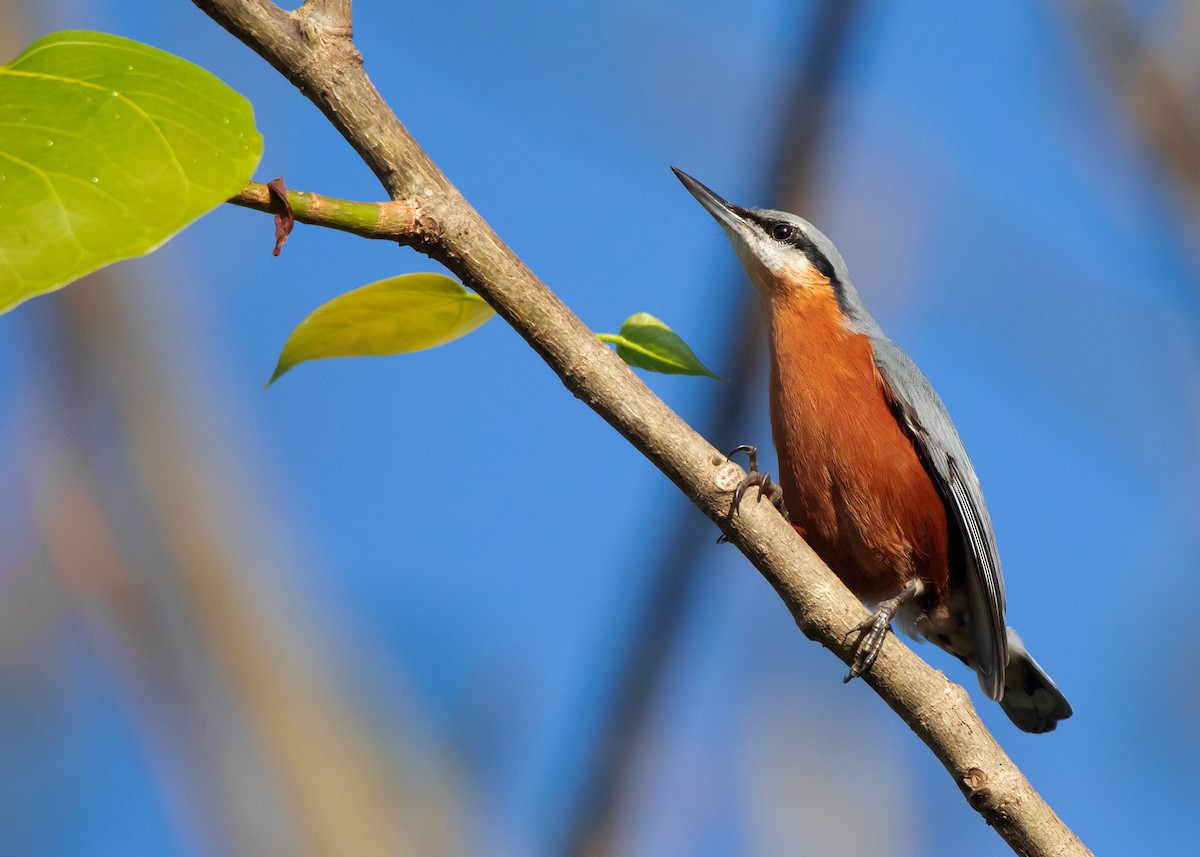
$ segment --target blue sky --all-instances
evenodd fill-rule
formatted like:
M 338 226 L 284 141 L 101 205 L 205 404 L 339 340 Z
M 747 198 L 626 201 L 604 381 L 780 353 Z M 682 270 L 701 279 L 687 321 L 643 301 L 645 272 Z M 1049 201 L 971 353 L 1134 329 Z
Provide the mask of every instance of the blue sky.
M 1074 704 L 1076 715 L 1049 736 L 1019 734 L 958 664 L 923 645 L 920 653 L 970 689 L 995 735 L 1056 810 L 1097 853 L 1164 853 L 1190 838 L 1198 737 L 1194 723 L 1198 523 L 1199 315 L 1194 224 L 1094 66 L 1070 15 L 1042 5 L 880 4 L 867 4 L 852 44 L 808 216 L 837 243 L 864 298 L 886 331 L 918 360 L 949 406 L 984 484 L 1006 571 L 1010 621 Z M 274 558 L 264 592 L 284 592 L 313 622 L 290 629 L 329 662 L 356 708 L 385 738 L 451 772 L 464 851 L 496 855 L 548 853 L 567 825 L 622 650 L 667 536 L 689 510 L 678 492 L 563 386 L 499 318 L 451 346 L 410 356 L 304 365 L 263 391 L 286 335 L 316 305 L 350 288 L 400 272 L 437 269 L 412 251 L 300 226 L 277 259 L 267 217 L 228 207 L 214 212 L 154 256 L 116 267 L 159 338 L 162 364 L 198 437 L 197 462 L 236 471 L 229 538 Z M 613 331 L 636 310 L 663 317 L 719 375 L 745 285 L 723 236 L 669 172 L 677 164 L 737 203 L 765 206 L 782 105 L 810 9 L 786 3 L 537 3 L 356 4 L 357 39 L 372 78 L 431 156 L 512 247 L 593 329 Z M 842 664 L 802 637 L 775 596 L 734 548 L 711 546 L 704 557 L 620 814 L 621 854 L 1005 854 L 1008 850 L 967 807 L 939 764 L 861 683 L 841 685 Z M 145 723 L 68 604 L 25 636 L 0 673 L 0 825 L 23 854 L 222 854 L 203 832 L 203 811 L 175 811 L 160 759 L 171 729 Z M 251 99 L 267 144 L 257 178 L 346 198 L 379 199 L 376 181 L 313 107 L 261 61 L 187 3 L 71 2 L 31 3 L 31 36 L 67 27 L 107 30 L 176 52 L 210 69 Z M 40 410 L 49 309 L 31 302 L 0 320 L 0 435 L 12 451 L 0 474 L 40 492 L 21 457 L 54 420 Z M 653 376 L 647 382 L 687 419 L 703 419 L 717 382 Z M 709 438 L 719 447 L 770 443 L 761 394 L 735 437 Z M 39 571 L 35 562 L 4 567 L 3 597 L 19 604 Z M 34 518 L 25 495 L 0 500 L 9 522 Z M 21 526 L 0 526 L 18 558 L 29 551 Z M 1163 27 L 1166 6 L 1146 6 L 1148 28 Z

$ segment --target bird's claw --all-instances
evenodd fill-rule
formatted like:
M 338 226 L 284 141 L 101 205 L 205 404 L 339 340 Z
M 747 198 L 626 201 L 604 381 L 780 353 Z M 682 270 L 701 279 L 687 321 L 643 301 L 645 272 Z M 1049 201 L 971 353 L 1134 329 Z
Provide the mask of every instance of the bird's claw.
M 847 683 L 853 679 L 869 671 L 875 662 L 882 647 L 883 640 L 890 629 L 892 615 L 881 607 L 868 619 L 858 625 L 851 633 L 858 633 L 859 637 L 854 646 L 854 656 L 848 674 L 843 678 L 843 683 Z
M 750 445 L 740 445 L 726 456 L 727 461 L 740 452 L 745 452 L 748 458 L 747 475 L 734 489 L 729 514 L 730 519 L 739 512 L 741 502 L 747 490 L 755 486 L 758 490 L 758 502 L 766 496 L 785 519 L 788 515 L 781 486 L 774 482 L 769 474 L 759 473 L 757 466 L 757 448 Z M 718 543 L 728 542 L 728 537 L 724 535 L 718 538 Z
M 747 475 L 734 489 L 730 512 L 731 516 L 739 511 L 742 499 L 749 488 L 756 486 L 759 490 L 759 500 L 766 497 L 786 519 L 787 513 L 782 488 L 774 482 L 769 474 L 759 473 L 757 466 L 757 448 L 749 445 L 741 445 L 733 450 L 727 455 L 727 459 L 740 452 L 746 452 L 748 460 Z
M 846 683 L 870 670 L 876 661 L 885 638 L 890 629 L 891 622 L 900 607 L 921 592 L 923 586 L 914 579 L 896 596 L 881 602 L 870 617 L 857 625 L 850 633 L 858 633 L 858 638 L 853 646 L 854 653 L 849 672 L 842 681 Z

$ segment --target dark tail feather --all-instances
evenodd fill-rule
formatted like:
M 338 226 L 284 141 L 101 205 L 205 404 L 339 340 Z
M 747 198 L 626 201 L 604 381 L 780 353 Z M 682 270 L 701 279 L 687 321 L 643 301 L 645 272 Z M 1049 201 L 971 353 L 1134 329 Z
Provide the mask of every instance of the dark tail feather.
M 1059 689 L 1025 649 L 1020 638 L 1012 628 L 1008 628 L 1009 661 L 1006 670 L 1004 695 L 1000 702 L 1001 707 L 1019 729 L 1032 733 L 1042 733 L 1054 730 L 1058 722 L 1072 716 L 1072 708 Z

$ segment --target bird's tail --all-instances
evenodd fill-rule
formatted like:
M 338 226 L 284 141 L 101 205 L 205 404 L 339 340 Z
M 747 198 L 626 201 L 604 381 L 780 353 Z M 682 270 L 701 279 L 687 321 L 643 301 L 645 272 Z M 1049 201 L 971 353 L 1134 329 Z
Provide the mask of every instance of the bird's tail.
M 1042 733 L 1054 730 L 1059 721 L 1072 717 L 1072 708 L 1059 689 L 1026 650 L 1020 638 L 1012 628 L 1007 628 L 1008 644 L 1010 656 L 1005 675 L 1005 689 L 1000 705 L 1017 727 L 1024 731 L 1032 733 Z

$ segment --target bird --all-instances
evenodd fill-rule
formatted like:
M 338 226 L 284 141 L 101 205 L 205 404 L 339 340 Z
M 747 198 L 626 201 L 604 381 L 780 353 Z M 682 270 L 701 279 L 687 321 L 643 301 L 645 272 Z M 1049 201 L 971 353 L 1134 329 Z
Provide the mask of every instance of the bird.
M 870 669 L 893 622 L 914 636 L 930 641 L 975 669 L 980 687 L 1026 733 L 1047 733 L 1073 713 L 1069 702 L 1005 622 L 1006 600 L 995 535 L 977 475 L 944 404 L 913 360 L 886 336 L 862 301 L 834 244 L 808 221 L 791 213 L 735 206 L 674 166 L 675 175 L 724 230 L 765 308 L 769 329 L 770 369 L 770 417 L 779 470 L 776 482 L 758 472 L 754 447 L 737 448 L 750 454 L 749 473 L 734 495 L 733 512 L 749 486 L 772 499 L 798 533 L 859 599 L 876 609 L 860 627 L 846 682 Z

